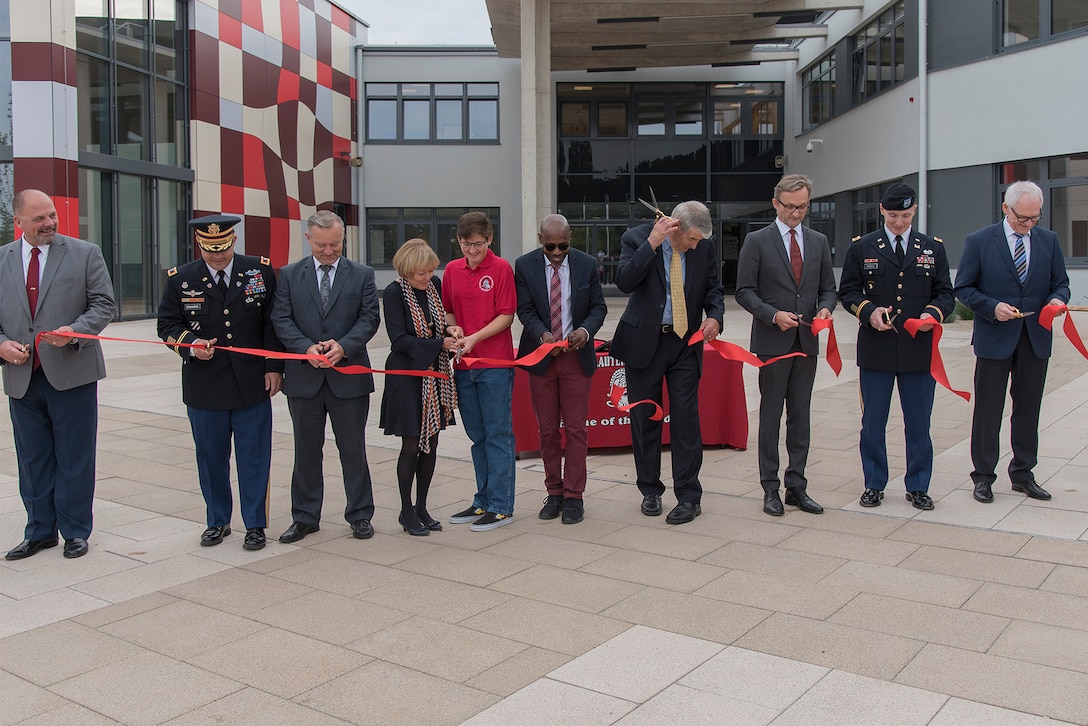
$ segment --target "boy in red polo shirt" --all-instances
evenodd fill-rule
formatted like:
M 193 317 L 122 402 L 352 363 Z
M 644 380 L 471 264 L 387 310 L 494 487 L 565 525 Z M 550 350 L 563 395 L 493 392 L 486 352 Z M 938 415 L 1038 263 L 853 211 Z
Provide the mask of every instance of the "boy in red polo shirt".
M 460 339 L 459 357 L 454 374 L 463 426 L 472 443 L 471 450 L 477 482 L 477 492 L 470 507 L 450 517 L 450 523 L 471 523 L 471 531 L 488 531 L 512 522 L 515 487 L 515 450 L 511 410 L 514 368 L 478 363 L 470 368 L 459 359 L 465 356 L 514 360 L 511 327 L 517 305 L 513 272 L 510 263 L 490 251 L 494 228 L 487 216 L 479 212 L 470 212 L 461 217 L 457 226 L 457 236 L 464 258 L 447 263 L 443 277 L 442 296 L 446 314 L 447 333 Z

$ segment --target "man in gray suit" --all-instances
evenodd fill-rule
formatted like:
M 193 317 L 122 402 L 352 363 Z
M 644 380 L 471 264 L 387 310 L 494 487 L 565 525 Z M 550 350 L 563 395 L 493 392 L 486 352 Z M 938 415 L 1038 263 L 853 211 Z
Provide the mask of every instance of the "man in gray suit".
M 325 440 L 326 419 L 330 419 L 341 461 L 346 497 L 345 519 L 350 523 L 354 538 L 370 538 L 374 531 L 370 522 L 374 511 L 372 484 L 365 451 L 365 428 L 374 384 L 372 375 L 346 375 L 335 371 L 324 361 L 286 361 L 283 386 L 292 419 L 295 444 L 295 458 L 292 479 L 292 524 L 279 538 L 281 542 L 292 543 L 319 529 L 323 496 L 322 451 Z M 344 222 L 330 211 L 318 211 L 307 220 L 306 236 L 313 255 L 282 268 L 271 315 L 276 333 L 288 352 L 324 355 L 332 365 L 370 365 L 365 344 L 374 336 L 379 324 L 379 304 L 373 268 L 343 257 Z
M 0 247 L 0 363 L 13 426 L 19 470 L 19 489 L 28 517 L 23 541 L 7 553 L 6 560 L 23 559 L 58 544 L 58 532 L 65 538 L 64 558 L 76 558 L 87 554 L 92 524 L 97 422 L 97 381 L 107 375 L 99 342 L 74 338 L 67 333 L 98 334 L 110 323 L 116 310 L 113 287 L 99 246 L 58 234 L 57 209 L 48 195 L 35 189 L 16 193 L 13 202 L 14 224 L 23 231 L 22 239 Z M 42 332 L 40 348 L 35 349 L 35 337 Z
M 775 517 L 785 513 L 779 493 L 779 434 L 783 405 L 786 409 L 786 446 L 789 462 L 783 477 L 786 490 L 785 503 L 812 514 L 824 511 L 807 493 L 805 473 L 810 441 L 810 407 L 819 349 L 817 338 L 812 333 L 811 323 L 814 318 L 830 318 L 837 299 L 829 245 L 824 235 L 801 224 L 809 207 L 812 182 L 804 175 L 787 175 L 776 185 L 772 202 L 777 214 L 776 222 L 746 236 L 739 255 L 736 301 L 753 315 L 750 349 L 763 360 L 793 352 L 804 352 L 805 356 L 786 359 L 759 369 L 759 384 L 761 396 L 758 436 L 758 454 L 761 483 L 764 490 L 764 512 Z

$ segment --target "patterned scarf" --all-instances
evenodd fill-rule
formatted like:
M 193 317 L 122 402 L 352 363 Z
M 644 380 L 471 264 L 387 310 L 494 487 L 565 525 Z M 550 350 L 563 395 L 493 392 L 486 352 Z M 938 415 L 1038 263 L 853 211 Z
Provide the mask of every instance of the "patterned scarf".
M 429 453 L 431 440 L 444 426 L 453 423 L 457 400 L 450 356 L 447 351 L 441 350 L 436 360 L 428 369 L 446 373 L 448 379 L 421 378 L 422 400 L 422 415 L 420 441 L 420 452 Z M 421 306 L 412 286 L 405 278 L 397 278 L 412 318 L 416 337 L 442 340 L 444 336 L 445 312 L 435 285 L 429 282 L 427 289 L 428 312 L 434 324 L 429 324 L 427 315 Z

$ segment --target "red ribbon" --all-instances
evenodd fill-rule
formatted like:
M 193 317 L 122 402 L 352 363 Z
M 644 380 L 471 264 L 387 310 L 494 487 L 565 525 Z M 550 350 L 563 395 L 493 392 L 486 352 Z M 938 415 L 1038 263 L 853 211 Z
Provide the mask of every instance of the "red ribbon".
M 520 366 L 532 366 L 539 362 L 549 355 L 552 350 L 569 348 L 566 339 L 552 343 L 543 343 L 532 352 L 515 360 L 488 358 L 465 357 L 461 360 L 469 367 L 477 363 L 485 363 L 492 367 L 501 368 L 506 368 Z
M 803 357 L 807 354 L 800 352 L 795 352 L 771 358 L 766 361 L 762 361 L 754 354 L 739 345 L 726 341 L 715 339 L 705 341 L 702 332 L 696 331 L 688 341 L 688 345 L 694 345 L 701 342 L 715 350 L 721 357 L 727 360 L 743 363 L 759 368 L 781 360 L 796 357 Z
M 902 323 L 903 327 L 912 337 L 916 337 L 921 325 L 932 322 L 932 334 L 930 372 L 935 381 L 956 395 L 969 402 L 971 397 L 969 392 L 957 390 L 951 387 L 939 350 L 939 344 L 943 328 L 941 324 L 932 319 L 923 320 L 919 318 L 911 318 Z
M 832 319 L 815 318 L 812 322 L 812 331 L 815 336 L 824 330 L 828 330 L 828 339 L 826 347 L 826 359 L 836 376 L 840 375 L 842 367 L 842 361 L 838 346 L 834 325 Z
M 320 361 L 328 363 L 332 370 L 345 374 L 358 374 L 379 373 L 389 375 L 400 375 L 418 377 L 449 378 L 445 373 L 426 370 L 382 370 L 359 365 L 336 366 L 324 355 L 301 354 L 260 349 L 228 346 L 206 346 L 202 344 L 170 343 L 163 341 L 152 341 L 111 337 L 73 332 L 56 334 L 74 338 L 160 345 L 174 347 L 218 350 L 272 359 L 283 360 Z M 35 337 L 35 350 L 39 347 L 42 336 L 47 334 L 44 330 Z
M 1088 358 L 1088 351 L 1065 305 L 1048 305 L 1044 306 L 1039 315 L 1039 324 L 1047 330 L 1052 330 L 1054 318 L 1062 312 L 1066 312 L 1063 330 L 1067 338 L 1083 357 Z

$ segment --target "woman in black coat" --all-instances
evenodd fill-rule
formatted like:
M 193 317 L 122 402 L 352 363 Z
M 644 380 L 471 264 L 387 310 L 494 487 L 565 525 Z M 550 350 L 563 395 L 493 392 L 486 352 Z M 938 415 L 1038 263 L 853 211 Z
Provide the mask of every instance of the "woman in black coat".
M 426 535 L 443 527 L 427 513 L 426 499 L 435 467 L 438 432 L 453 422 L 456 405 L 456 391 L 452 378 L 451 353 L 456 347 L 456 339 L 446 334 L 445 313 L 441 300 L 440 279 L 432 275 L 440 260 L 429 244 L 419 238 L 405 242 L 392 259 L 399 277 L 386 288 L 383 295 L 384 319 L 391 347 L 385 366 L 389 370 L 428 370 L 446 373 L 446 379 L 397 375 L 386 376 L 379 423 L 385 434 L 401 436 L 402 444 L 397 466 L 397 472 L 401 503 L 400 522 L 404 530 L 415 536 Z M 416 482 L 416 502 L 412 502 L 412 481 Z

